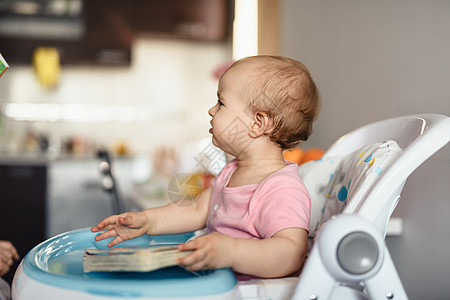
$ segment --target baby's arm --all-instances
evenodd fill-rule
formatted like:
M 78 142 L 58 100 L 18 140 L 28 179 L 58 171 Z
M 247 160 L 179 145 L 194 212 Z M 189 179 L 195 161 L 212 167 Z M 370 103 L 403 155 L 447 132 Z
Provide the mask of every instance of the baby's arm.
M 275 235 L 268 239 L 256 240 L 240 240 L 236 250 L 236 256 L 233 268 L 235 271 L 260 277 L 271 278 L 287 276 L 297 271 L 302 267 L 306 257 L 307 243 L 307 231 L 300 228 L 289 228 L 278 231 Z
M 175 202 L 161 207 L 147 209 L 140 212 L 129 212 L 108 217 L 95 226 L 91 228 L 92 232 L 105 231 L 94 238 L 98 241 L 112 237 L 116 237 L 107 245 L 110 247 L 114 246 L 124 241 L 146 234 L 152 235 L 167 234 L 172 234 L 192 231 L 203 228 L 206 224 L 207 213 L 209 202 L 211 195 L 211 187 L 200 194 L 192 206 L 185 206 L 179 205 Z
M 258 240 L 254 239 L 238 239 L 229 237 L 219 233 L 210 234 L 179 246 L 181 250 L 197 250 L 192 254 L 180 260 L 178 262 L 192 270 L 231 267 L 234 271 L 255 276 L 267 278 L 273 278 L 287 276 L 299 270 L 302 266 L 305 260 L 307 244 L 307 233 L 304 229 L 298 228 L 288 228 L 279 231 L 270 238 Z

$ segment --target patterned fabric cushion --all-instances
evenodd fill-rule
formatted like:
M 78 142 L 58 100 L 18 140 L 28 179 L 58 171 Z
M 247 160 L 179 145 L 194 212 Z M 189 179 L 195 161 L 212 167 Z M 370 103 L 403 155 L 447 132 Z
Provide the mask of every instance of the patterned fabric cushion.
M 335 174 L 334 179 L 331 185 L 331 189 L 328 193 L 322 217 L 322 223 L 328 220 L 334 215 L 341 213 L 346 206 L 351 202 L 353 207 L 358 206 L 370 190 L 378 180 L 381 174 L 387 170 L 399 156 L 402 151 L 396 142 L 390 140 L 383 143 L 376 143 L 365 146 L 344 158 Z
M 327 199 L 326 192 L 333 177 L 342 160 L 339 156 L 334 158 L 322 158 L 318 160 L 310 161 L 299 166 L 299 172 L 311 198 L 311 208 L 310 227 L 309 236 L 314 238 L 315 233 L 319 226 L 322 218 L 324 206 Z
M 334 215 L 341 213 L 345 207 L 351 203 L 356 206 L 361 202 L 381 175 L 398 157 L 402 151 L 396 142 L 389 140 L 389 141 L 367 145 L 356 151 L 344 157 L 339 157 L 325 158 L 304 164 L 299 167 L 299 172 L 311 197 L 311 213 L 309 237 L 314 237 L 317 230 L 323 222 L 327 221 Z

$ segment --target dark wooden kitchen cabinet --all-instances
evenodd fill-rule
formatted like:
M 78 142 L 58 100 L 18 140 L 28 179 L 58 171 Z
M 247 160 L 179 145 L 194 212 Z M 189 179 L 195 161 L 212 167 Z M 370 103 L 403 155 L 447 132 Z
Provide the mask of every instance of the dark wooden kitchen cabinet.
M 14 244 L 18 251 L 21 259 L 35 246 L 45 240 L 46 236 L 46 212 L 47 178 L 47 162 L 38 160 L 29 160 L 0 159 L 0 209 L 1 213 L 0 222 L 0 240 L 9 240 Z M 11 283 L 18 261 L 4 278 Z
M 225 39 L 230 32 L 232 0 L 68 0 L 64 2 L 56 0 L 34 0 L 26 1 L 27 5 L 34 4 L 34 11 L 21 14 L 20 5 L 23 1 L 6 0 L 0 4 L 0 42 L 2 54 L 10 64 L 19 63 L 31 64 L 33 53 L 37 47 L 55 47 L 59 52 L 62 64 L 91 64 L 114 65 L 130 65 L 133 41 L 137 34 L 143 34 L 152 37 L 157 37 L 206 41 L 220 41 Z M 53 10 L 52 2 L 70 5 L 78 2 L 77 10 Z
M 230 17 L 229 13 L 231 10 L 232 1 L 226 0 L 134 0 L 133 11 L 133 26 L 138 33 L 146 33 L 157 36 L 158 35 L 167 37 L 217 41 L 225 38 L 229 30 L 228 26 Z

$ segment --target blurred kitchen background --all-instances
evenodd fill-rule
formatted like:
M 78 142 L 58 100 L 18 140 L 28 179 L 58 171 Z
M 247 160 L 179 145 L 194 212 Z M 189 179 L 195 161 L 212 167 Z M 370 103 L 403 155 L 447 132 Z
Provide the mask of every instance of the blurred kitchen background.
M 11 66 L 0 79 L 0 238 L 10 239 L 20 248 L 22 257 L 33 246 L 46 238 L 68 230 L 91 226 L 117 210 L 116 194 L 122 209 L 137 210 L 145 207 L 167 203 L 169 183 L 175 174 L 196 174 L 191 186 L 204 186 L 225 161 L 223 153 L 210 145 L 208 108 L 215 104 L 218 77 L 233 60 L 253 54 L 278 54 L 300 60 L 309 68 L 321 92 L 323 107 L 311 138 L 301 148 L 327 148 L 342 134 L 370 122 L 397 116 L 420 113 L 438 113 L 450 115 L 450 2 L 445 0 L 360 1 L 356 0 L 128 0 L 0 0 L 0 52 Z M 405 186 L 403 197 L 394 215 L 404 222 L 397 236 L 388 236 L 387 242 L 410 299 L 445 299 L 450 293 L 450 259 L 447 253 L 450 248 L 450 202 L 448 188 L 450 173 L 450 147 L 446 146 L 413 174 Z M 107 169 L 99 170 L 99 150 L 106 150 L 110 156 L 115 181 L 111 180 Z

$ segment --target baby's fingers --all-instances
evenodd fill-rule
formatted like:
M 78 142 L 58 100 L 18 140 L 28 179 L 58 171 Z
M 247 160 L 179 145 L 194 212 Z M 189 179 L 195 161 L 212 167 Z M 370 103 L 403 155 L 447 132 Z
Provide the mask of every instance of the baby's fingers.
M 13 244 L 9 241 L 0 241 L 0 249 L 7 253 L 13 258 L 17 260 L 18 258 L 19 260 L 19 256 L 17 251 Z
M 199 247 L 192 241 L 184 243 L 178 245 L 178 250 L 182 251 L 186 251 L 193 250 L 197 249 Z
M 16 249 L 16 248 L 13 247 L 13 249 L 11 249 L 11 254 L 13 258 L 13 259 L 18 260 L 20 257 Z
M 118 217 L 117 215 L 113 215 L 111 216 L 106 218 L 100 222 L 95 226 L 94 225 L 91 229 L 92 232 L 96 232 L 108 229 L 107 227 L 115 224 Z
M 110 230 L 108 230 L 96 236 L 95 235 L 95 240 L 98 241 L 100 241 L 117 235 L 117 234 L 116 230 L 112 229 Z
M 133 223 L 133 219 L 132 216 L 129 216 L 127 215 L 123 217 L 119 217 L 118 220 L 121 225 L 129 227 L 132 227 Z
M 91 231 L 94 232 L 102 231 L 103 230 L 109 225 L 111 224 L 107 223 L 106 224 L 106 220 L 101 221 L 98 225 L 91 227 Z
M 124 239 L 122 237 L 118 236 L 117 237 L 112 240 L 112 241 L 107 244 L 108 247 L 112 247 L 124 241 Z
M 205 259 L 206 255 L 204 251 L 200 250 L 196 250 L 198 251 L 195 251 L 191 254 L 185 257 L 178 259 L 177 263 L 185 267 L 189 270 L 195 271 L 196 270 L 204 269 L 205 267 Z
M 97 241 L 99 241 L 110 238 L 115 236 L 115 237 L 112 241 L 107 244 L 108 247 L 112 247 L 124 241 L 125 239 L 124 240 L 121 236 L 117 235 L 115 230 L 109 230 L 97 235 L 94 239 Z

